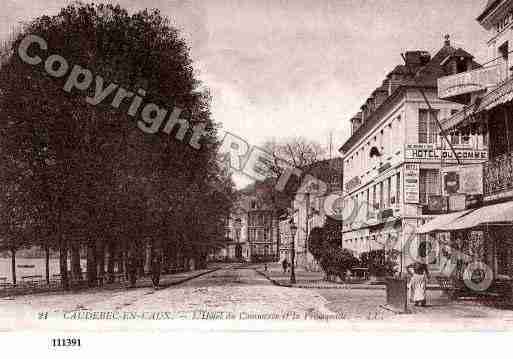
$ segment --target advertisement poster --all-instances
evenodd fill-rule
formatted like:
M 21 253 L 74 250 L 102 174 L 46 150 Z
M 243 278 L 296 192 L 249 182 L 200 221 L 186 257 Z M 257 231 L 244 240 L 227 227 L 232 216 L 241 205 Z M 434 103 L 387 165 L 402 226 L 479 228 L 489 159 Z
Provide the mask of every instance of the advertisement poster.
M 418 204 L 420 201 L 420 190 L 419 186 L 420 178 L 420 168 L 419 164 L 405 164 L 404 183 L 404 193 L 405 203 L 414 204 Z
M 456 194 L 477 195 L 483 195 L 483 167 L 480 163 L 475 165 L 453 166 L 442 169 L 444 189 L 444 195 L 448 196 Z

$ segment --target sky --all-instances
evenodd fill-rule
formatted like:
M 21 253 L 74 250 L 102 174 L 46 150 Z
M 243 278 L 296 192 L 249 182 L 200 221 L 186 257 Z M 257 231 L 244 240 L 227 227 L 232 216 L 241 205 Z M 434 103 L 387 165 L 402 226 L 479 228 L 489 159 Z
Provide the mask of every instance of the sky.
M 333 134 L 334 154 L 350 135 L 349 120 L 394 67 L 402 62 L 400 54 L 409 50 L 427 50 L 433 54 L 442 47 L 444 34 L 450 34 L 453 46 L 462 47 L 475 56 L 478 62 L 486 59 L 486 31 L 474 20 L 484 8 L 486 0 L 229 0 L 120 0 L 116 2 L 132 11 L 147 8 L 158 8 L 180 29 L 190 45 L 197 77 L 210 89 L 213 96 L 212 110 L 215 120 L 222 123 L 223 129 L 244 138 L 252 145 L 259 145 L 268 138 L 302 136 L 328 146 L 329 133 Z M 14 24 L 45 14 L 53 15 L 69 0 L 1 0 L 2 8 L 0 15 L 0 38 L 5 38 Z M 235 178 L 238 185 L 248 183 L 243 178 Z

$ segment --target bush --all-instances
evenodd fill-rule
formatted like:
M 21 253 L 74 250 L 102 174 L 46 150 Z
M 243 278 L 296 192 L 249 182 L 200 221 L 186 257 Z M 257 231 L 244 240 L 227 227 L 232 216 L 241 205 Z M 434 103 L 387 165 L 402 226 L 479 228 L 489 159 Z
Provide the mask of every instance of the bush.
M 396 273 L 397 259 L 400 253 L 399 251 L 395 250 L 386 251 L 384 250 L 373 250 L 373 251 L 362 253 L 360 258 L 361 266 L 369 269 L 369 273 L 371 276 L 382 277 L 392 276 Z
M 339 246 L 337 241 L 334 241 L 329 234 L 324 228 L 313 228 L 309 236 L 308 247 L 310 252 L 318 262 L 322 269 L 328 277 L 338 276 L 343 279 L 349 269 L 359 266 L 359 260 L 354 256 L 352 252 Z

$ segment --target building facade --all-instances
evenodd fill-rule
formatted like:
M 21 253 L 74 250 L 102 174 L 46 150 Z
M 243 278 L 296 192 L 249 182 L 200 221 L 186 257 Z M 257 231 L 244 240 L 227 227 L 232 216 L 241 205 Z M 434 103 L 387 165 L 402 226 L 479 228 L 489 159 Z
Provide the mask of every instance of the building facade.
M 513 47 L 513 1 L 490 0 L 477 20 L 490 34 L 487 46 L 489 58 L 485 67 L 480 69 L 446 77 L 439 79 L 439 97 L 453 101 L 459 101 L 465 107 L 442 123 L 442 130 L 451 134 L 481 134 L 489 144 L 489 158 L 480 171 L 470 172 L 469 177 L 482 182 L 483 197 L 477 208 L 454 219 L 448 219 L 429 230 L 447 231 L 451 237 L 453 247 L 487 264 L 490 269 L 494 279 L 513 278 L 513 102 L 513 61 L 511 54 Z
M 264 184 L 257 184 L 254 187 L 240 191 L 238 195 L 239 197 L 230 215 L 225 228 L 227 241 L 220 255 L 233 260 L 237 260 L 249 262 L 260 262 L 277 261 L 279 257 L 279 221 L 275 214 L 276 211 L 272 203 L 269 203 L 268 198 L 265 194 L 268 193 L 269 187 Z
M 487 159 L 487 144 L 483 137 L 475 134 L 467 136 L 456 134 L 445 139 L 440 134 L 438 122 L 460 111 L 462 104 L 438 98 L 437 79 L 446 75 L 478 68 L 471 55 L 459 48 L 452 47 L 447 36 L 444 45 L 433 58 L 427 51 L 411 51 L 404 54 L 405 64 L 397 66 L 367 100 L 357 115 L 351 119 L 352 135 L 340 150 L 344 160 L 344 182 L 343 195 L 344 205 L 342 242 L 344 247 L 359 255 L 372 250 L 397 250 L 400 254 L 398 261 L 399 271 L 403 272 L 424 244 L 425 236 L 416 234 L 417 228 L 444 212 L 449 205 L 443 193 L 444 168 L 460 163 L 477 164 Z M 409 243 L 408 251 L 403 247 Z

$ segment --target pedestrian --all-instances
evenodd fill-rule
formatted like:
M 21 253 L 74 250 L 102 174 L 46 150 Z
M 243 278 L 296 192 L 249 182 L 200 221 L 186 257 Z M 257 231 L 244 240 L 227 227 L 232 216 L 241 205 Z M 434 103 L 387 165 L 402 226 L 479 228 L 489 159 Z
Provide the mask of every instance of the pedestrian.
M 411 301 L 413 301 L 415 306 L 426 306 L 426 291 L 428 276 L 427 264 L 416 263 L 413 267 L 413 274 L 411 278 L 409 283 L 410 297 Z
M 159 289 L 159 285 L 161 272 L 161 259 L 160 255 L 154 255 L 152 259 L 151 267 L 152 275 L 152 282 L 155 290 Z
M 288 262 L 286 257 L 282 262 L 282 264 L 283 272 L 286 273 L 288 269 Z
M 130 254 L 129 254 L 127 266 L 128 266 L 128 272 L 129 278 L 130 288 L 134 288 L 136 284 L 137 276 L 137 262 L 135 257 L 132 253 Z

